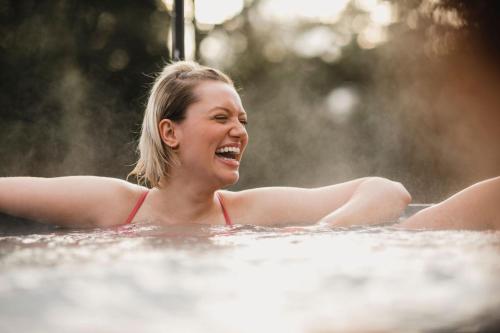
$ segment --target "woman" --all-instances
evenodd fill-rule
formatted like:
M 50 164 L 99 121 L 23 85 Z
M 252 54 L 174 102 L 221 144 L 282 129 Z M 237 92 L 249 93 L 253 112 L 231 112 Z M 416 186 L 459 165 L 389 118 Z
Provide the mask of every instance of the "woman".
M 163 225 L 185 223 L 222 224 L 251 224 L 272 225 L 322 222 L 337 226 L 387 222 L 398 218 L 412 198 L 401 184 L 382 178 L 370 177 L 314 189 L 283 187 L 260 188 L 238 192 L 219 190 L 238 181 L 240 162 L 248 142 L 248 135 L 246 130 L 247 116 L 231 80 L 220 71 L 188 62 L 179 62 L 167 66 L 157 78 L 151 92 L 145 112 L 139 147 L 140 157 L 132 175 L 152 188 L 135 185 L 119 179 L 84 176 L 53 178 L 14 177 L 0 179 L 0 211 L 29 219 L 71 227 L 107 227 L 127 224 L 149 222 Z

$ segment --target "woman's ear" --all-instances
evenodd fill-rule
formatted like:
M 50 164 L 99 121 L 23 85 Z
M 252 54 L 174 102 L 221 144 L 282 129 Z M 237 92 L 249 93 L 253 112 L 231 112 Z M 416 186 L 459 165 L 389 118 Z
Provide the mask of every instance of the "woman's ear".
M 175 124 L 172 120 L 168 119 L 162 119 L 158 125 L 160 137 L 161 137 L 162 142 L 173 149 L 174 149 L 178 148 L 179 144 L 177 135 L 176 134 L 176 128 Z

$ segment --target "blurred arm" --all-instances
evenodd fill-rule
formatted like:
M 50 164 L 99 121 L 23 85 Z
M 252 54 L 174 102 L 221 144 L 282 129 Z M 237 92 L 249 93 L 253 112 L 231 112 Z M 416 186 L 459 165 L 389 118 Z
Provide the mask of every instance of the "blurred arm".
M 496 177 L 475 184 L 461 191 L 442 202 L 419 212 L 401 223 L 398 226 L 411 229 L 473 229 L 477 230 L 486 229 L 500 229 L 500 177 Z

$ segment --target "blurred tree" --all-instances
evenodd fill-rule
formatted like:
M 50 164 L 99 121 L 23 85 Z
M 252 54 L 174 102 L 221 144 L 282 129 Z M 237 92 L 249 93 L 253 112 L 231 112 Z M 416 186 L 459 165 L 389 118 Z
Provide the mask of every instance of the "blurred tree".
M 2 67 L 0 81 L 0 116 L 2 120 L 0 136 L 1 175 L 13 174 L 54 175 L 81 173 L 90 173 L 124 176 L 133 160 L 131 129 L 137 130 L 148 83 L 152 80 L 145 75 L 156 71 L 168 57 L 166 43 L 169 18 L 161 3 L 153 1 L 143 1 L 136 3 L 64 0 L 44 1 L 14 1 L 2 0 L 0 4 L 0 62 Z
M 407 184 L 417 201 L 435 201 L 476 181 L 499 174 L 500 168 L 498 97 L 496 93 L 500 76 L 495 70 L 498 66 L 498 5 L 493 1 L 392 1 L 399 13 L 399 19 L 390 24 L 387 42 L 366 49 L 361 42 L 362 32 L 352 30 L 359 22 L 370 22 L 371 14 L 358 8 L 351 2 L 341 19 L 333 23 L 309 22 L 266 22 L 258 10 L 263 0 L 253 2 L 237 20 L 217 27 L 208 35 L 221 36 L 221 30 L 227 34 L 225 52 L 231 54 L 231 36 L 245 36 L 246 48 L 236 54 L 236 63 L 227 67 L 242 84 L 244 101 L 251 114 L 250 132 L 254 143 L 249 147 L 240 188 L 253 185 L 280 184 L 310 186 L 357 177 L 376 174 L 397 179 Z M 350 42 L 341 48 L 341 56 L 331 61 L 321 55 L 304 57 L 293 50 L 302 33 L 324 26 L 339 35 L 351 28 Z M 337 119 L 339 100 L 330 107 L 328 101 L 338 89 L 353 89 L 360 101 L 346 119 Z
M 268 185 L 315 186 L 368 175 L 379 175 L 396 179 L 408 185 L 416 201 L 434 201 L 473 182 L 500 173 L 499 77 L 498 4 L 492 0 L 416 0 L 377 2 L 383 16 L 378 18 L 359 1 L 348 1 L 339 18 L 323 20 L 290 19 L 281 21 L 263 12 L 267 0 L 246 1 L 242 14 L 212 27 L 197 25 L 196 35 L 197 53 L 201 62 L 222 68 L 235 78 L 250 116 L 249 130 L 251 139 L 238 188 Z M 26 0 L 0 0 L 0 157 L 0 176 L 25 174 L 49 176 L 80 173 L 124 177 L 135 159 L 134 150 L 144 104 L 151 79 L 147 74 L 156 72 L 168 58 L 167 40 L 170 18 L 162 1 L 151 0 L 131 3 L 65 0 L 42 1 Z M 398 15 L 391 19 L 392 7 Z

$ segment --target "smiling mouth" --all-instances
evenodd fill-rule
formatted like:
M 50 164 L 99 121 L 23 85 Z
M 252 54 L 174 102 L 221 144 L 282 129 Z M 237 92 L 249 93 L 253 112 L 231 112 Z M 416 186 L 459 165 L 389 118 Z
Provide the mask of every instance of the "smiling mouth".
M 239 161 L 241 156 L 239 147 L 225 147 L 223 148 L 217 149 L 215 153 L 216 156 L 225 160 L 234 161 Z

